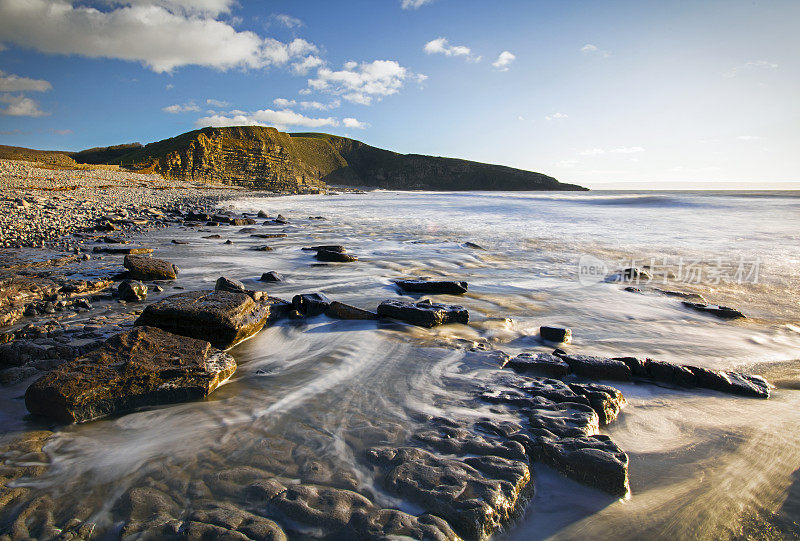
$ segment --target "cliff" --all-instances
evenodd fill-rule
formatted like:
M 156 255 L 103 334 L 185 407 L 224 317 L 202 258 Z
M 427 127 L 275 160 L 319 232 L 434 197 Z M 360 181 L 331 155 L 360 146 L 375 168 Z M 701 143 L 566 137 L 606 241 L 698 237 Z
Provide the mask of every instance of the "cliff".
M 295 193 L 318 189 L 330 184 L 404 190 L 584 190 L 580 186 L 560 183 L 547 175 L 507 167 L 454 159 L 411 154 L 405 155 L 377 148 L 352 139 L 319 133 L 284 133 L 269 127 L 240 126 L 223 128 L 206 128 L 185 133 L 176 137 L 149 144 L 110 161 L 144 171 L 157 172 L 168 178 L 235 185 Z

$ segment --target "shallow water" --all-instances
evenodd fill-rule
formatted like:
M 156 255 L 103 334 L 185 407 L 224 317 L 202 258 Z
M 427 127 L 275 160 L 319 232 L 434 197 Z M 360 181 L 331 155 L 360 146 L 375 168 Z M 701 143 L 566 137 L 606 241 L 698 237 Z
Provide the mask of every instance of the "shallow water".
M 216 498 L 237 499 L 209 474 L 234 467 L 256 468 L 287 479 L 358 489 L 384 505 L 419 513 L 414 506 L 382 491 L 360 458 L 364 448 L 380 443 L 402 443 L 424 413 L 462 419 L 491 414 L 469 402 L 476 381 L 491 381 L 492 364 L 464 349 L 477 344 L 508 353 L 551 350 L 536 339 L 540 324 L 564 325 L 574 329 L 573 352 L 649 357 L 719 369 L 744 368 L 764 375 L 779 385 L 768 402 L 703 391 L 681 391 L 648 385 L 619 384 L 630 405 L 606 431 L 630 456 L 631 498 L 620 502 L 536 464 L 536 497 L 516 526 L 497 537 L 511 539 L 612 537 L 713 538 L 763 533 L 781 537 L 797 534 L 800 446 L 794 435 L 800 426 L 797 362 L 800 334 L 800 193 L 510 193 L 448 194 L 375 192 L 366 195 L 310 196 L 241 200 L 229 204 L 238 210 L 286 215 L 289 226 L 253 226 L 261 232 L 287 232 L 288 238 L 255 239 L 235 228 L 172 228 L 152 233 L 145 242 L 183 269 L 177 284 L 188 289 L 210 288 L 221 274 L 285 299 L 301 292 L 323 292 L 331 298 L 373 310 L 381 300 L 398 296 L 390 280 L 402 276 L 452 277 L 469 281 L 468 295 L 430 297 L 468 307 L 472 324 L 426 330 L 393 323 L 336 321 L 323 317 L 277 324 L 231 350 L 240 366 L 233 378 L 206 401 L 159 408 L 63 429 L 46 449 L 51 463 L 45 476 L 18 483 L 54 497 L 63 517 L 79 516 L 98 523 L 103 536 L 112 537 L 121 526 L 116 502 L 130 486 L 155 485 L 186 505 L 209 488 Z M 626 292 L 623 284 L 579 279 L 581 256 L 597 257 L 613 270 L 649 264 L 669 277 L 638 286 L 642 293 Z M 736 306 L 749 316 L 747 320 L 725 321 L 684 308 L 679 299 L 651 291 L 652 287 L 704 294 L 710 302 Z M 341 243 L 361 259 L 355 265 L 319 265 L 301 246 Z M 0 402 L 13 433 L 36 424 L 25 419 L 20 387 L 0 390 Z M 255 279 L 270 269 L 286 275 L 285 283 L 262 284 Z M 727 282 L 739 265 L 758 274 Z M 702 275 L 700 282 L 683 276 L 689 265 Z M 247 248 L 267 243 L 273 252 L 254 252 Z M 170 245 L 175 237 L 191 241 L 189 245 Z M 468 241 L 481 245 L 483 250 L 463 246 Z M 223 239 L 202 239 L 217 232 Z

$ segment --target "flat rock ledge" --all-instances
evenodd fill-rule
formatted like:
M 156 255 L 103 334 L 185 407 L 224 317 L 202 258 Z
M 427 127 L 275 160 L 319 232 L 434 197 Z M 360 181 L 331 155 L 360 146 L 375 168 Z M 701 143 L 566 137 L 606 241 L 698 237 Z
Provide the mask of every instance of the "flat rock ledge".
M 394 280 L 394 282 L 402 291 L 417 293 L 434 293 L 460 295 L 468 292 L 468 284 L 464 281 L 449 281 L 416 279 L 414 280 Z
M 256 301 L 245 292 L 221 291 L 196 291 L 182 293 L 170 296 L 146 307 L 135 324 L 139 326 L 153 326 L 175 334 L 208 341 L 216 348 L 227 349 L 258 332 L 269 322 L 286 313 L 290 305 L 284 301 L 273 297 L 263 297 Z
M 236 371 L 236 363 L 230 355 L 214 348 L 206 341 L 182 337 L 151 327 L 139 327 L 111 338 L 99 348 L 84 356 L 64 364 L 33 383 L 25 393 L 25 402 L 29 412 L 67 423 L 78 423 L 144 407 L 201 399 L 207 396 Z
M 150 281 L 153 280 L 175 280 L 177 276 L 177 268 L 172 264 L 167 261 L 155 258 L 130 254 L 125 256 L 123 264 L 128 271 L 130 278 L 136 280 Z

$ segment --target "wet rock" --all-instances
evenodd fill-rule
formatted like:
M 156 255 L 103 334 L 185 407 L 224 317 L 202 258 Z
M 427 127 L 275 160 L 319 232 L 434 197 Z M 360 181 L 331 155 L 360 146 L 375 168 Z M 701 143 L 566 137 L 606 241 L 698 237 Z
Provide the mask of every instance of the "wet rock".
M 479 250 L 486 250 L 483 247 L 473 242 L 469 241 L 463 244 L 464 247 Z
M 251 234 L 250 237 L 255 238 L 271 239 L 274 238 L 283 238 L 287 237 L 287 234 L 283 233 L 276 233 L 268 234 L 262 233 L 258 233 L 256 234 Z
M 273 521 L 253 514 L 243 510 L 229 503 L 207 501 L 200 504 L 188 515 L 184 528 L 185 539 L 200 541 L 211 539 L 231 539 L 277 541 L 283 541 L 288 538 L 278 524 Z M 239 536 L 231 535 L 235 533 L 241 534 Z
M 303 247 L 302 250 L 307 251 L 318 251 L 322 250 L 327 251 L 343 253 L 346 253 L 347 251 L 345 247 L 340 245 L 317 245 L 319 246 Z
M 664 295 L 674 297 L 680 298 L 686 300 L 707 304 L 707 302 L 703 295 L 696 293 L 689 293 L 677 291 L 660 289 L 661 288 L 654 288 L 654 292 L 655 291 Z
M 563 355 L 562 359 L 569 365 L 572 372 L 579 376 L 586 377 L 592 379 L 607 379 L 612 380 L 627 381 L 631 379 L 631 371 L 624 362 L 613 359 L 597 357 L 585 355 Z
M 477 455 L 481 456 L 488 455 L 526 461 L 528 457 L 523 446 L 514 441 L 498 441 L 484 437 L 465 428 L 448 426 L 440 424 L 435 429 L 417 432 L 413 437 L 444 454 L 465 455 Z
M 697 379 L 698 386 L 722 392 L 744 396 L 759 398 L 769 398 L 770 394 L 770 388 L 768 382 L 760 376 L 747 374 L 736 372 L 714 371 L 703 368 L 691 366 L 686 366 L 686 368 L 692 372 Z
M 139 254 L 149 254 L 153 252 L 153 249 L 141 247 L 121 246 L 101 246 L 93 248 L 93 252 L 98 253 L 105 253 L 122 255 Z
M 236 226 L 253 225 L 256 223 L 254 219 L 248 218 L 234 218 L 229 221 L 230 224 Z
M 324 250 L 318 250 L 315 256 L 317 260 L 327 262 L 352 262 L 359 261 L 357 257 L 349 254 L 336 251 Z
M 572 333 L 571 329 L 567 328 L 547 326 L 540 326 L 540 335 L 543 340 L 555 343 L 570 343 L 572 340 Z
M 508 464 L 508 474 L 516 469 L 519 473 L 499 479 L 492 474 L 485 475 L 464 461 L 440 458 L 422 449 L 411 447 L 396 448 L 380 447 L 366 450 L 367 461 L 387 470 L 383 483 L 389 491 L 408 499 L 431 513 L 446 519 L 458 534 L 467 539 L 481 539 L 490 535 L 514 515 L 532 489 L 530 471 L 525 463 L 496 457 L 494 461 L 496 469 L 501 461 Z
M 365 497 L 352 491 L 314 485 L 304 484 L 289 487 L 286 491 L 279 494 L 271 501 L 271 505 L 291 520 L 324 528 L 330 531 L 339 531 L 345 529 L 350 522 L 354 514 L 368 514 L 375 510 L 375 505 Z
M 458 323 L 467 324 L 469 320 L 468 311 L 461 306 L 454 305 L 434 304 L 429 301 L 422 301 L 414 303 L 397 300 L 385 300 L 379 306 L 377 312 L 380 317 L 388 317 L 427 328 L 449 323 Z
M 378 319 L 378 314 L 370 311 L 359 308 L 343 303 L 336 301 L 334 301 L 326 308 L 325 313 L 328 317 L 346 320 L 373 320 Z
M 671 384 L 689 388 L 697 386 L 697 378 L 693 372 L 687 368 L 681 365 L 666 362 L 647 359 L 644 364 L 647 376 L 651 380 L 658 382 Z
M 176 268 L 170 263 L 164 260 L 137 255 L 126 255 L 123 264 L 126 269 L 128 269 L 129 275 L 132 279 L 148 281 L 155 280 L 174 280 L 177 275 Z
M 184 240 L 172 239 L 171 242 L 172 244 L 179 245 L 186 245 L 190 244 L 189 242 Z
M 331 302 L 324 294 L 318 293 L 314 293 L 310 294 L 305 294 L 295 295 L 292 300 L 292 307 L 305 316 L 312 317 L 322 314 L 327 310 L 331 303 Z
M 592 407 L 581 403 L 571 402 L 564 402 L 558 403 L 542 398 L 538 398 L 539 402 L 536 407 L 531 408 L 527 412 L 532 433 L 538 435 L 546 431 L 560 437 L 580 437 L 595 434 L 599 431 L 599 416 Z
M 407 292 L 424 293 L 435 293 L 461 295 L 467 292 L 468 286 L 467 282 L 463 281 L 445 281 L 423 280 L 394 280 L 394 283 L 402 290 Z
M 596 434 L 591 436 L 572 438 L 541 438 L 538 459 L 573 479 L 616 496 L 623 497 L 629 493 L 628 470 L 628 457 L 608 436 Z
M 570 366 L 560 358 L 554 355 L 545 353 L 522 353 L 509 361 L 507 365 L 516 371 L 523 373 L 531 373 L 554 377 L 561 377 L 567 375 L 570 371 Z
M 422 539 L 432 541 L 460 541 L 459 537 L 445 520 L 430 514 L 424 514 L 417 517 L 395 509 L 381 509 L 365 515 L 359 513 L 350 520 L 357 537 L 365 539 Z
M 134 324 L 139 325 L 155 326 L 180 335 L 207 340 L 215 347 L 226 349 L 261 330 L 269 321 L 286 314 L 289 304 L 279 299 L 270 297 L 256 302 L 248 294 L 223 291 L 193 291 L 169 296 L 146 307 Z
M 99 348 L 84 356 L 64 364 L 38 380 L 27 389 L 24 402 L 30 412 L 68 423 L 88 421 L 100 417 L 143 407 L 205 398 L 236 370 L 236 363 L 230 355 L 215 349 L 206 341 L 182 337 L 151 327 L 140 327 L 110 338 Z
M 168 495 L 161 491 L 151 487 L 136 487 L 126 492 L 115 507 L 120 514 L 128 518 L 120 533 L 121 538 L 132 536 L 154 539 L 176 533 L 180 525 L 176 517 L 180 515 L 180 506 Z
M 597 384 L 588 384 L 568 383 L 570 389 L 587 399 L 590 405 L 599 416 L 599 421 L 601 425 L 606 425 L 616 420 L 621 410 L 627 402 L 621 392 L 617 389 L 609 386 Z
M 284 277 L 280 274 L 274 271 L 270 271 L 262 274 L 260 281 L 267 282 L 279 282 L 284 281 Z
M 716 305 L 711 305 L 706 303 L 698 302 L 682 301 L 683 305 L 694 310 L 710 314 L 722 319 L 741 319 L 746 317 L 742 312 L 736 309 L 728 307 Z
M 221 277 L 216 280 L 215 286 L 215 291 L 225 291 L 237 293 L 246 293 L 246 288 L 243 283 L 237 280 L 229 279 L 225 277 Z
M 205 239 L 220 239 L 221 237 L 221 235 L 217 234 L 214 234 L 206 236 L 202 237 Z
M 123 280 L 119 285 L 117 289 L 118 295 L 121 300 L 128 302 L 137 302 L 146 300 L 148 290 L 146 285 L 140 281 L 132 280 Z
M 253 252 L 254 251 L 266 252 L 273 251 L 273 248 L 267 245 L 260 245 L 262 246 L 257 246 L 252 248 Z

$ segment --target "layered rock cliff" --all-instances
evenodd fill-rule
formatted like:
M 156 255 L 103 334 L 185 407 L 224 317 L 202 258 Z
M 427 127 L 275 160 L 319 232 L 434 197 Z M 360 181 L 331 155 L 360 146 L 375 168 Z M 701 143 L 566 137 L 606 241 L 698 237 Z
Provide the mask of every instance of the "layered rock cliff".
M 317 133 L 285 133 L 266 127 L 241 126 L 221 128 L 206 128 L 186 133 L 173 138 L 149 144 L 111 161 L 127 166 L 159 173 L 168 178 L 226 184 L 296 193 L 319 189 L 328 184 L 408 190 L 583 190 L 580 186 L 565 184 L 543 174 L 464 160 L 420 155 L 405 155 L 373 147 L 352 139 Z

